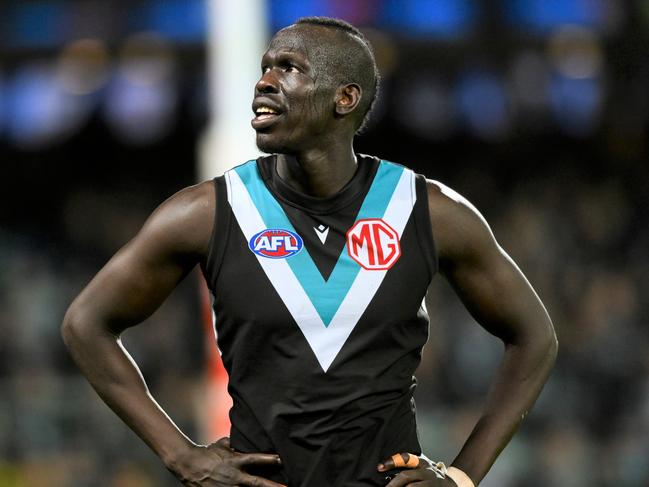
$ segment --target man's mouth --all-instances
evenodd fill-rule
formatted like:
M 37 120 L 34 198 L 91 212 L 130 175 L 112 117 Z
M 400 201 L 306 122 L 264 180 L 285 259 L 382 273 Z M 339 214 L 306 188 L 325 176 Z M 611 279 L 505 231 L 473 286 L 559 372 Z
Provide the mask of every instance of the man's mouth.
M 256 107 L 254 111 L 255 115 L 251 122 L 253 129 L 258 130 L 264 129 L 269 127 L 273 125 L 282 114 L 275 109 L 265 105 L 261 105 Z

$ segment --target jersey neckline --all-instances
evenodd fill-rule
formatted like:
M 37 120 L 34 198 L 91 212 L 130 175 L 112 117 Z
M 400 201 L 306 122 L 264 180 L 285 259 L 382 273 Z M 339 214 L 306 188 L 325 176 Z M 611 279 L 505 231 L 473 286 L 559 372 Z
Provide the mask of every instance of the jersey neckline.
M 277 170 L 277 154 L 267 156 L 263 156 L 257 159 L 257 165 L 263 180 L 269 191 L 278 198 L 290 205 L 315 214 L 327 214 L 338 210 L 350 204 L 358 198 L 364 196 L 372 182 L 377 171 L 379 163 L 378 158 L 362 154 L 356 154 L 358 166 L 353 176 L 338 192 L 326 197 L 317 197 L 305 194 L 293 188 L 280 177 Z

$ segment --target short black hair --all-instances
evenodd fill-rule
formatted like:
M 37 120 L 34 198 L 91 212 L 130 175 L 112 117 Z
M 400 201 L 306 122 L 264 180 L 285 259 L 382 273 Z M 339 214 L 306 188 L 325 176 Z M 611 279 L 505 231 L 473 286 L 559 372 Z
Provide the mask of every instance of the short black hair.
M 328 67 L 337 71 L 334 75 L 338 83 L 358 83 L 363 92 L 359 107 L 360 111 L 357 126 L 357 133 L 362 131 L 366 126 L 372 109 L 378 96 L 380 76 L 373 49 L 369 41 L 360 30 L 344 20 L 328 17 L 312 16 L 299 18 L 295 24 L 300 25 L 313 25 L 337 30 L 345 35 L 349 41 L 342 50 L 339 45 L 332 45 L 328 47 L 330 57 L 337 60 L 334 66 Z

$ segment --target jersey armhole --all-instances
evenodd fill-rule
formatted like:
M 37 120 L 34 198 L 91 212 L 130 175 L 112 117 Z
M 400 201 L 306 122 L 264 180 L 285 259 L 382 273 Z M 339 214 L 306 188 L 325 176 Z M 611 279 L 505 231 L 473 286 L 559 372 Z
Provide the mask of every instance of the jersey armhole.
M 202 266 L 203 273 L 209 287 L 213 292 L 225 251 L 225 246 L 228 240 L 229 226 L 229 219 L 230 213 L 228 209 L 229 204 L 227 200 L 227 188 L 224 179 L 224 175 L 213 179 L 215 198 L 215 209 L 211 235 L 209 242 L 208 252 L 204 267 Z
M 416 173 L 415 180 L 415 188 L 417 199 L 417 203 L 415 209 L 415 225 L 418 237 L 417 241 L 419 242 L 420 248 L 428 265 L 431 280 L 439 269 L 438 256 L 431 223 L 427 186 L 425 176 Z

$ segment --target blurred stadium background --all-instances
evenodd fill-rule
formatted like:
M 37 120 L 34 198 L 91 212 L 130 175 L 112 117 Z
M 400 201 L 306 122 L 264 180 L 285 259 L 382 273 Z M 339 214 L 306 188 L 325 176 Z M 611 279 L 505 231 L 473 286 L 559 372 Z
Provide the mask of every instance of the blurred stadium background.
M 532 414 L 482 485 L 494 487 L 649 486 L 649 305 L 646 292 L 649 282 L 649 0 L 262 0 L 263 38 L 302 15 L 335 15 L 362 27 L 374 44 L 383 74 L 382 95 L 367 133 L 357 139 L 357 150 L 405 164 L 462 192 L 483 211 L 501 242 L 523 269 L 548 307 L 561 341 L 558 365 Z M 68 304 L 104 262 L 134 234 L 159 201 L 199 179 L 199 141 L 209 121 L 207 4 L 202 0 L 82 1 L 4 1 L 0 3 L 0 410 L 0 487 L 75 486 L 143 487 L 177 485 L 154 455 L 103 405 L 72 364 L 59 337 L 59 325 Z M 451 460 L 473 424 L 502 347 L 476 326 L 441 278 L 430 289 L 431 336 L 419 371 L 418 408 L 422 442 L 429 457 Z M 157 398 L 181 427 L 196 440 L 206 440 L 206 361 L 214 346 L 202 332 L 198 274 L 188 277 L 157 314 L 124 337 Z M 231 96 L 252 97 L 252 85 L 220 87 L 212 105 L 224 106 Z M 242 39 L 260 26 L 237 25 Z M 233 128 L 253 140 L 248 123 Z

